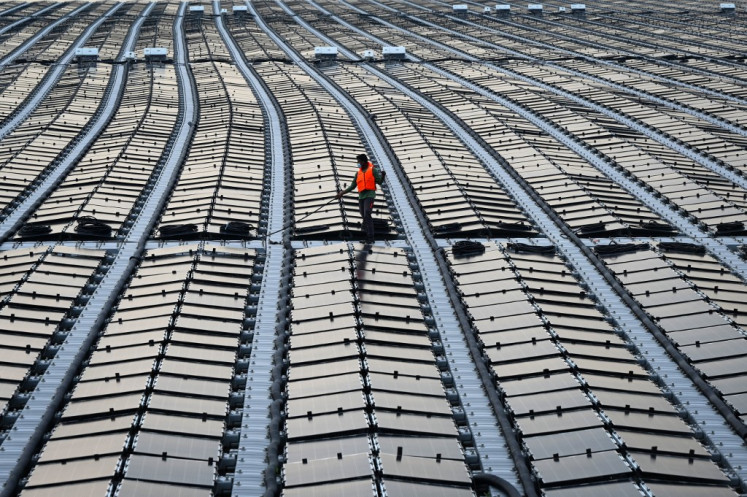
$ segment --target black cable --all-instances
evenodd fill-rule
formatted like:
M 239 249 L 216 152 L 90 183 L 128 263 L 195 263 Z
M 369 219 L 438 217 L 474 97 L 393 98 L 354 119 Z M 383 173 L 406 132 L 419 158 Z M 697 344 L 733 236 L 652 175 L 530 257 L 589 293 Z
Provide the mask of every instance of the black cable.
M 485 248 L 483 244 L 479 242 L 475 241 L 467 240 L 462 240 L 456 242 L 452 247 L 452 252 L 455 258 L 459 258 L 468 257 L 474 255 L 479 255 L 485 252 Z
M 744 223 L 740 221 L 734 221 L 732 222 L 725 222 L 719 223 L 716 227 L 716 236 L 727 235 L 735 236 L 745 234 L 746 231 Z
M 690 243 L 678 242 L 661 242 L 657 245 L 659 249 L 667 252 L 679 252 L 697 254 L 702 255 L 706 254 L 706 248 L 703 246 Z
M 48 234 L 52 232 L 51 226 L 37 223 L 27 223 L 19 230 L 18 235 L 20 237 L 31 237 L 42 236 Z
M 605 255 L 616 254 L 620 254 L 629 252 L 633 252 L 647 248 L 649 246 L 646 244 L 624 243 L 619 244 L 615 243 L 614 244 L 602 245 L 595 245 L 592 250 L 597 254 L 602 256 Z
M 453 222 L 442 225 L 434 227 L 433 226 L 433 230 L 436 235 L 452 235 L 461 231 L 463 226 L 458 222 Z
M 255 228 L 253 225 L 239 221 L 229 221 L 229 222 L 220 227 L 220 233 L 227 235 L 233 235 L 241 237 L 246 237 L 250 236 L 251 230 Z
M 95 236 L 96 237 L 107 238 L 111 237 L 112 229 L 109 225 L 103 222 L 99 221 L 93 216 L 83 216 L 78 219 L 78 223 L 74 230 L 83 235 Z
M 548 254 L 554 254 L 556 250 L 555 245 L 533 245 L 521 243 L 507 243 L 507 249 L 517 253 L 525 252 L 525 253 Z
M 504 494 L 510 497 L 521 497 L 521 493 L 510 483 L 506 480 L 494 474 L 481 472 L 483 473 L 474 473 L 472 476 L 473 482 L 479 484 L 484 484 L 499 490 Z
M 165 239 L 193 235 L 198 232 L 198 225 L 191 223 L 186 224 L 164 225 L 159 228 L 160 238 Z

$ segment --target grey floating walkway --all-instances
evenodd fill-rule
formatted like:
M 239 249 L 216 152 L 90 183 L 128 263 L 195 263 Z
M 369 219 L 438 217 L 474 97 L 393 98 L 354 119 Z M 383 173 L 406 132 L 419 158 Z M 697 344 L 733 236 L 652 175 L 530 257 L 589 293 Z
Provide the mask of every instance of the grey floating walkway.
M 9 8 L 0 12 L 0 17 L 2 17 L 8 15 L 29 5 L 27 2 L 23 2 Z
M 218 1 L 214 1 L 213 5 L 217 27 L 238 68 L 257 95 L 259 102 L 267 116 L 270 149 L 272 158 L 267 235 L 264 241 L 265 260 L 254 327 L 247 384 L 244 401 L 239 443 L 232 495 L 236 497 L 256 497 L 265 494 L 265 477 L 270 413 L 273 360 L 278 323 L 278 304 L 281 295 L 283 275 L 283 265 L 286 250 L 283 241 L 284 211 L 287 200 L 285 187 L 286 161 L 280 115 L 274 105 L 273 100 L 254 73 L 248 67 L 239 48 L 225 28 Z

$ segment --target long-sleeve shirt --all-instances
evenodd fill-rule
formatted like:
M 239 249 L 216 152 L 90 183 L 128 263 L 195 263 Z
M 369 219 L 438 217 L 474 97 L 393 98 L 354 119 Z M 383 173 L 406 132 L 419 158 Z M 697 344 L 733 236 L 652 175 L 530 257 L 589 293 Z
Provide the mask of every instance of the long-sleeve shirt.
M 376 194 L 376 190 L 365 190 L 359 193 L 359 199 L 371 198 L 375 198 Z M 381 172 L 378 167 L 373 167 L 373 174 L 375 183 L 379 185 L 382 184 L 382 179 Z M 350 184 L 342 193 L 348 193 L 353 190 L 357 187 L 357 171 Z

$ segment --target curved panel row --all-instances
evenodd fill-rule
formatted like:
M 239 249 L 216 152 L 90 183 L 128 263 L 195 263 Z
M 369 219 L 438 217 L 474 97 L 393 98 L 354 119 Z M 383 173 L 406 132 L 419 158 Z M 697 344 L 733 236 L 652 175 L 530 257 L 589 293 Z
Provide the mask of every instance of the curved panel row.
M 552 247 L 489 244 L 481 253 L 464 254 L 456 250 L 448 251 L 452 272 L 483 353 L 526 450 L 531 454 L 531 465 L 546 496 L 570 496 L 591 491 L 595 496 L 607 491 L 619 495 L 639 495 L 635 487 L 652 489 L 657 496 L 682 495 L 683 488 L 698 488 L 709 495 L 734 495 L 727 487 L 729 480 L 710 459 L 709 451 L 697 441 L 697 435 L 683 418 L 683 412 L 669 402 L 669 394 L 662 391 L 662 381 L 648 369 L 645 360 L 635 354 L 630 342 L 612 326 L 560 257 L 554 255 Z
M 309 495 L 411 495 L 429 493 L 453 496 L 474 496 L 459 440 L 470 432 L 457 429 L 453 417 L 462 408 L 449 406 L 442 381 L 446 377 L 438 370 L 417 292 L 414 287 L 407 253 L 401 249 L 354 245 L 352 251 L 346 244 L 296 250 L 290 316 L 285 433 L 287 438 L 283 474 L 284 496 Z

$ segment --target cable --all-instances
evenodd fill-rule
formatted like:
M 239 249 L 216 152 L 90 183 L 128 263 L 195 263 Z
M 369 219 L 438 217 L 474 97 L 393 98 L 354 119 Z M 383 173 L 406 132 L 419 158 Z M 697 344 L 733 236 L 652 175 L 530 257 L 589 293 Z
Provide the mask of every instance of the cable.
M 525 252 L 525 253 L 548 254 L 553 254 L 557 251 L 554 245 L 533 245 L 521 243 L 507 243 L 507 249 L 517 253 Z
M 702 255 L 706 254 L 706 249 L 702 245 L 698 245 L 690 243 L 676 242 L 660 242 L 658 245 L 658 249 L 669 252 L 672 251 L 677 252 L 690 253 Z
M 716 236 L 727 235 L 735 236 L 740 235 L 747 233 L 745 229 L 745 224 L 740 221 L 735 221 L 731 222 L 725 222 L 719 223 L 716 227 Z
M 111 236 L 112 228 L 107 224 L 97 220 L 94 216 L 83 216 L 78 219 L 78 223 L 74 230 L 82 235 L 93 236 L 99 238 L 110 238 Z
M 37 223 L 28 223 L 23 226 L 18 232 L 18 236 L 24 238 L 30 237 L 34 237 L 46 235 L 52 232 L 51 226 Z
M 462 240 L 456 242 L 452 247 L 452 252 L 455 258 L 461 258 L 468 257 L 474 255 L 479 255 L 485 252 L 485 248 L 483 244 L 479 242 L 475 241 L 467 240 Z
M 510 483 L 506 480 L 494 474 L 482 472 L 484 473 L 474 473 L 472 476 L 473 482 L 479 484 L 484 484 L 490 487 L 497 489 L 503 493 L 510 497 L 521 497 L 522 494 Z
M 592 250 L 597 254 L 601 256 L 615 254 L 619 254 L 641 250 L 649 246 L 646 244 L 624 243 L 614 243 L 606 245 L 595 245 Z
M 198 229 L 197 225 L 192 223 L 186 224 L 164 225 L 159 228 L 160 236 L 161 239 L 167 239 L 193 235 L 197 233 Z
M 241 237 L 249 237 L 254 226 L 250 224 L 238 221 L 229 221 L 229 222 L 220 227 L 220 233 L 227 235 L 233 235 Z

